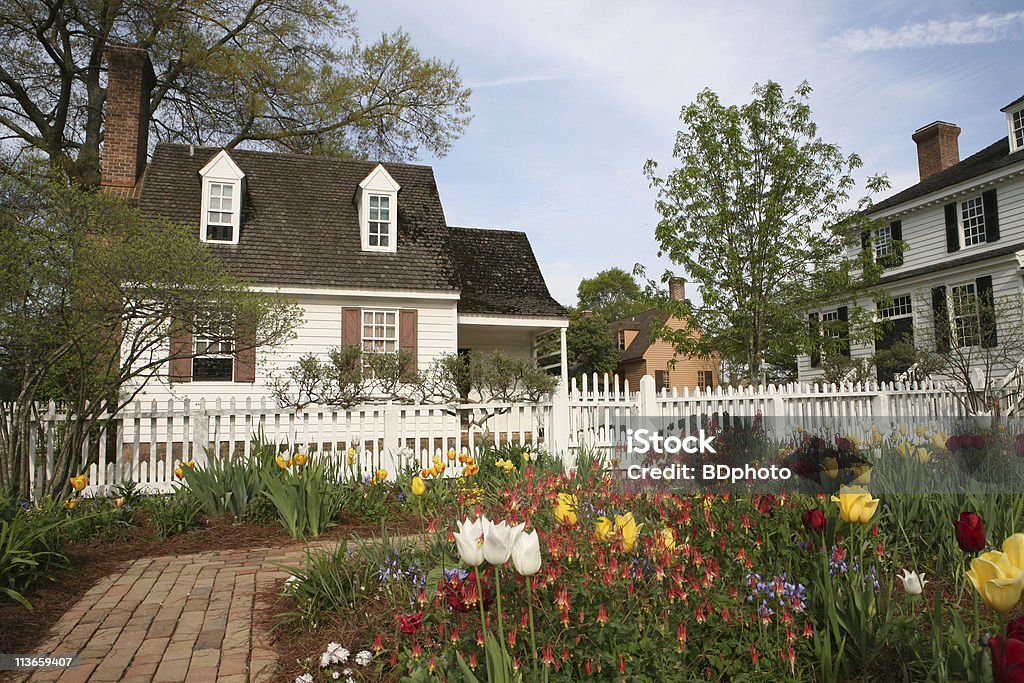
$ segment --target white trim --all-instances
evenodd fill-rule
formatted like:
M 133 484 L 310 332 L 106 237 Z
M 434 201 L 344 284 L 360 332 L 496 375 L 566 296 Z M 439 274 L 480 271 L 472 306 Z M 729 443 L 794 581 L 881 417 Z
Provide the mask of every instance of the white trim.
M 1013 118 L 1015 114 L 1019 114 L 1024 117 L 1024 103 L 1014 108 L 1006 111 L 1006 117 L 1010 151 L 1012 153 L 1024 148 L 1024 145 L 1017 145 L 1016 132 L 1014 126 Z
M 511 317 L 475 314 L 460 314 L 458 316 L 458 324 L 465 325 L 507 326 L 518 327 L 548 327 L 552 329 L 568 328 L 568 318 L 542 317 Z
M 226 244 L 238 244 L 240 235 L 240 220 L 241 216 L 245 174 L 231 158 L 226 150 L 221 150 L 198 172 L 202 178 L 202 192 L 200 226 L 200 238 L 202 242 Z M 214 184 L 224 185 L 232 188 L 232 203 L 231 220 L 232 240 L 212 240 L 207 237 L 208 226 L 207 222 L 210 210 L 211 194 L 211 187 Z
M 944 188 L 928 194 L 879 211 L 873 211 L 868 215 L 873 218 L 896 219 L 916 211 L 936 205 L 949 203 L 954 200 L 960 202 L 962 196 L 977 194 L 1004 181 L 1024 174 L 1024 163 L 1019 162 L 1009 167 L 1005 167 L 981 176 L 977 176 L 962 183 Z
M 404 299 L 424 299 L 456 301 L 460 299 L 459 291 L 445 290 L 434 291 L 428 290 L 386 290 L 364 289 L 348 289 L 310 286 L 298 287 L 262 285 L 248 287 L 252 291 L 299 296 L 305 295 L 313 296 L 348 297 L 366 298 L 370 297 Z

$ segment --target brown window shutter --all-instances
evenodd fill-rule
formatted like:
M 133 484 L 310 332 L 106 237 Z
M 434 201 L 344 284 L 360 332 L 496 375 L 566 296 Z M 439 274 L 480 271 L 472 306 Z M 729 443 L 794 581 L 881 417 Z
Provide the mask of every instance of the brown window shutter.
M 169 382 L 189 382 L 192 378 L 192 365 L 193 341 L 192 334 L 187 325 L 182 322 L 180 318 L 176 317 L 171 319 L 170 332 L 170 345 Z
M 400 350 L 411 352 L 411 363 L 408 369 L 413 372 L 417 371 L 418 367 L 417 359 L 418 351 L 418 310 L 414 309 L 400 309 L 399 326 L 399 346 Z
M 354 346 L 361 347 L 361 342 L 362 338 L 361 331 L 361 309 L 357 308 L 344 307 L 342 310 L 342 321 L 341 342 L 342 346 Z
M 256 341 L 255 326 L 251 320 L 239 320 L 236 329 L 236 351 L 234 355 L 234 382 L 254 383 L 256 376 L 256 350 L 254 345 Z

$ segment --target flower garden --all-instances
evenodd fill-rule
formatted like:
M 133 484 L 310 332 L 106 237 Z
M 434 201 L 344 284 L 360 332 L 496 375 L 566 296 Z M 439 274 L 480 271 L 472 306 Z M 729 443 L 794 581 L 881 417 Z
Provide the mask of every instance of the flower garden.
M 185 462 L 179 469 L 182 485 L 174 495 L 144 499 L 128 488 L 109 498 L 71 498 L 26 510 L 8 505 L 4 513 L 6 539 L 16 538 L 23 526 L 39 533 L 36 572 L 61 556 L 61 543 L 105 533 L 98 525 L 131 525 L 133 513 L 155 519 L 161 534 L 186 536 L 209 514 L 227 515 L 239 524 L 274 523 L 291 538 L 332 538 L 308 547 L 304 562 L 291 568 L 273 603 L 275 645 L 288 681 L 864 681 L 1024 681 L 1024 619 L 1020 605 L 1024 579 L 1024 481 L 1020 466 L 1024 441 L 1002 423 L 987 429 L 932 425 L 873 427 L 862 436 L 798 432 L 781 442 L 767 437 L 756 424 L 719 430 L 718 463 L 786 467 L 795 474 L 787 481 L 687 488 L 631 482 L 614 459 L 583 451 L 571 468 L 544 451 L 523 446 L 481 449 L 476 458 L 453 451 L 435 456 L 430 467 L 353 479 L 358 454 L 336 463 L 262 444 L 250 460 L 216 460 L 206 469 Z M 4 557 L 4 589 L 12 602 L 32 597 L 24 571 L 15 582 L 10 539 Z M 353 514 L 382 523 L 371 541 L 347 537 L 344 522 Z

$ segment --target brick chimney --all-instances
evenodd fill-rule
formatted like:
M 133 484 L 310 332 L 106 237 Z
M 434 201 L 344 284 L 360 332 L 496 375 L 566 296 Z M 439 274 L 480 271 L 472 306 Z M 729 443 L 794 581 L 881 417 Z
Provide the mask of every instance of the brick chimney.
M 686 281 L 682 278 L 677 277 L 669 278 L 669 298 L 678 301 L 685 301 L 685 285 Z
M 150 94 L 155 82 L 155 76 L 147 51 L 141 48 L 125 46 L 113 46 L 106 49 L 104 55 L 108 65 L 108 79 L 104 118 L 103 154 L 101 161 L 101 186 L 132 191 L 146 166 L 150 115 Z
M 924 180 L 960 162 L 958 146 L 958 139 L 961 129 L 954 124 L 940 121 L 936 121 L 913 132 L 912 138 L 917 145 L 918 159 L 920 180 Z

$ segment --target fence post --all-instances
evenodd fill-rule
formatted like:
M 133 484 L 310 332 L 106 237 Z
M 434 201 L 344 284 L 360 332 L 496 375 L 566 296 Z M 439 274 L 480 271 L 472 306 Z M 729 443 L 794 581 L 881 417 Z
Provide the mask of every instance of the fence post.
M 402 465 L 401 458 L 398 452 L 400 447 L 401 406 L 388 399 L 382 408 L 383 428 L 383 439 L 380 457 L 381 467 L 387 470 L 390 478 L 396 477 Z
M 574 467 L 573 456 L 569 448 L 569 428 L 570 420 L 569 389 L 568 382 L 560 379 L 552 394 L 549 421 L 549 429 L 545 436 L 545 444 L 549 453 L 553 456 L 560 456 L 566 468 Z
M 640 379 L 639 392 L 639 416 L 642 418 L 647 418 L 648 423 L 653 418 L 657 416 L 657 404 L 656 402 L 657 394 L 654 377 L 650 375 L 645 375 Z
M 875 393 L 871 401 L 871 419 L 873 424 L 877 424 L 880 418 L 884 416 L 891 416 L 890 409 L 889 395 L 886 389 L 886 383 L 878 383 L 875 388 Z
M 206 407 L 206 400 L 204 397 L 191 411 L 191 422 L 193 442 L 192 446 L 193 458 L 198 466 L 205 469 L 208 464 L 207 450 L 209 447 L 209 419 Z

